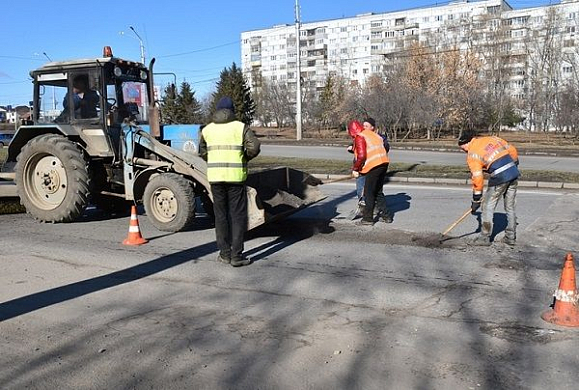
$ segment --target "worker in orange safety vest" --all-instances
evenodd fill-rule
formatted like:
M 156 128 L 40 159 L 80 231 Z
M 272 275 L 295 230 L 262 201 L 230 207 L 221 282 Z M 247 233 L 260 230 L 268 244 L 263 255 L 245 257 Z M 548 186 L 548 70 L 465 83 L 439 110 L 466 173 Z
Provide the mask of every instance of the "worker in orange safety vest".
M 366 204 L 364 208 L 361 224 L 366 225 L 374 225 L 374 209 L 378 192 L 381 192 L 386 175 L 389 163 L 388 155 L 384 145 L 384 141 L 382 137 L 371 130 L 363 128 L 360 132 L 359 121 L 354 127 L 352 122 L 349 127 L 354 130 L 349 132 L 353 139 L 354 143 L 353 147 L 355 158 L 352 169 L 352 174 L 356 179 L 360 175 L 365 175 L 364 192 L 366 199 Z
M 467 164 L 471 173 L 472 187 L 473 191 L 471 207 L 472 215 L 482 206 L 482 221 L 481 234 L 470 243 L 474 245 L 487 246 L 491 244 L 492 224 L 494 211 L 500 198 L 504 198 L 504 208 L 507 215 L 507 225 L 503 242 L 509 245 L 515 245 L 516 239 L 516 223 L 515 204 L 519 173 L 518 166 L 519 162 L 517 150 L 504 139 L 492 136 L 475 137 L 474 132 L 463 132 L 458 141 L 458 145 L 467 155 Z M 486 194 L 483 198 L 484 177 L 483 173 L 487 173 L 489 177 Z

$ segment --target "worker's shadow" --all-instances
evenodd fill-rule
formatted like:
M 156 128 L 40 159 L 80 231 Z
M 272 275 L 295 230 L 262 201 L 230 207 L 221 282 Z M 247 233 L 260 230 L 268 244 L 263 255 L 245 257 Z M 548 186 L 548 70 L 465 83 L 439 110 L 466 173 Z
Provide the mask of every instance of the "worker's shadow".
M 493 216 L 493 228 L 490 239 L 493 241 L 495 240 L 495 237 L 505 230 L 508 224 L 507 216 L 506 213 L 497 213 L 495 212 Z M 480 210 L 476 215 L 478 225 L 476 230 L 472 233 L 466 235 L 468 235 L 481 232 L 482 223 L 481 214 Z
M 392 215 L 394 217 L 396 213 L 406 210 L 410 209 L 410 202 L 412 197 L 406 193 L 400 193 L 390 195 L 385 195 L 386 206 L 389 211 Z M 385 186 L 385 190 L 387 193 L 387 189 Z
M 278 236 L 275 240 L 250 249 L 244 252 L 255 262 L 266 259 L 269 256 L 300 241 L 304 240 L 318 234 L 330 234 L 336 230 L 331 224 L 332 220 L 341 214 L 338 211 L 338 204 L 351 200 L 355 192 L 349 192 L 334 199 L 309 206 L 292 217 L 284 219 L 264 225 L 258 227 L 246 233 L 246 240 L 261 237 L 265 237 Z
M 269 256 L 300 241 L 307 239 L 317 234 L 327 234 L 336 230 L 330 225 L 330 221 L 305 219 L 299 218 L 291 218 L 258 227 L 246 233 L 246 240 L 262 237 L 278 236 L 275 240 L 263 244 L 245 251 L 244 253 L 254 262 L 266 259 Z

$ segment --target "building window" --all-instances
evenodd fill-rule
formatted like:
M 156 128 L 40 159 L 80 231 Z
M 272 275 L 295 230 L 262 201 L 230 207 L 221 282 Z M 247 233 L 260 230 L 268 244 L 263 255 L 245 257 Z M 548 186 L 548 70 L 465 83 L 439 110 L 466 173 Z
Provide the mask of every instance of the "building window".
M 562 70 L 564 74 L 571 74 L 573 71 L 573 67 L 571 66 L 564 66 Z
M 340 32 L 347 32 L 347 27 L 341 27 L 340 30 Z
M 371 22 L 371 28 L 377 27 L 381 27 L 382 25 L 382 21 L 375 21 Z

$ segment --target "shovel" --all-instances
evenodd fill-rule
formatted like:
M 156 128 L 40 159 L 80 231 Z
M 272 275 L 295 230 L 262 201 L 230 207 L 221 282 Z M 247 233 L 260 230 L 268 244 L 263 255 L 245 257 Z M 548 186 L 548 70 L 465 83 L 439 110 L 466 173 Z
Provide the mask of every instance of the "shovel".
M 470 214 L 471 214 L 471 208 L 469 208 L 469 209 L 465 211 L 465 213 L 449 226 L 442 234 L 442 236 L 445 236 L 461 222 Z

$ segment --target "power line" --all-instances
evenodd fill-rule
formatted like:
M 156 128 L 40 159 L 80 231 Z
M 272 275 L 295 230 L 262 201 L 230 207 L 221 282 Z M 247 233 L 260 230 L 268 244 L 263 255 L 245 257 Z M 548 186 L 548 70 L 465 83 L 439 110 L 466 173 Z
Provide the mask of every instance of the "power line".
M 227 46 L 240 43 L 240 39 L 235 41 L 231 42 L 211 47 L 207 48 L 190 51 L 181 53 L 158 56 L 158 58 L 166 58 L 180 56 L 197 53 L 201 52 L 208 51 Z

